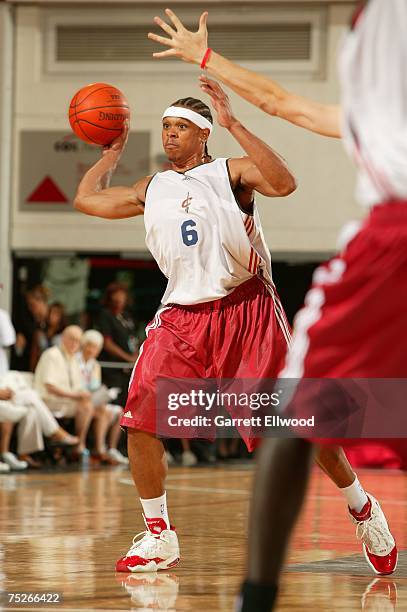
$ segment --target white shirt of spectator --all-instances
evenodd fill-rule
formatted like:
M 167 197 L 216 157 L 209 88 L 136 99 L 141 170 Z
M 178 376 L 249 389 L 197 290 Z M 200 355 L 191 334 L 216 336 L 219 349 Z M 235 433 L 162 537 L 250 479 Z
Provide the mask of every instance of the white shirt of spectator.
M 343 137 L 346 148 L 358 165 L 357 198 L 363 206 L 372 206 L 392 199 L 407 200 L 407 11 L 407 0 L 369 0 L 353 31 L 346 35 L 340 59 L 340 69 L 342 85 Z
M 83 385 L 85 389 L 91 392 L 97 390 L 101 385 L 101 368 L 99 363 L 94 359 L 89 359 L 86 363 L 81 352 L 76 354 L 76 355 L 83 379 Z
M 35 371 L 34 384 L 35 388 L 43 399 L 55 398 L 48 391 L 46 384 L 53 385 L 64 391 L 71 392 L 78 392 L 83 390 L 83 381 L 78 362 L 75 355 L 71 356 L 64 352 L 62 348 L 58 347 L 51 347 L 45 351 L 41 356 Z
M 6 311 L 0 309 L 0 378 L 5 375 L 8 371 L 9 367 L 7 355 L 5 349 L 15 344 L 16 338 L 16 334 L 9 315 Z

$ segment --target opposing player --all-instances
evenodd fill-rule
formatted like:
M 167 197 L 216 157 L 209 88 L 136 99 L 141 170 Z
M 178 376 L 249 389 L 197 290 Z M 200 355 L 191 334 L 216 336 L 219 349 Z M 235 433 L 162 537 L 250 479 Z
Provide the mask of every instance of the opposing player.
M 327 136 L 342 137 L 348 150 L 358 165 L 358 198 L 364 206 L 371 208 L 370 214 L 352 238 L 341 255 L 317 272 L 314 284 L 306 299 L 306 307 L 297 317 L 292 348 L 282 375 L 288 377 L 321 378 L 406 378 L 405 339 L 401 334 L 407 305 L 407 171 L 407 149 L 403 135 L 406 130 L 407 77 L 404 67 L 407 45 L 405 34 L 407 23 L 407 6 L 404 0 L 385 1 L 371 0 L 360 3 L 353 21 L 353 30 L 345 42 L 341 60 L 343 91 L 342 107 L 323 105 L 287 92 L 274 81 L 246 70 L 207 50 L 206 12 L 202 15 L 198 32 L 188 32 L 172 11 L 167 11 L 174 28 L 157 18 L 157 22 L 170 37 L 169 39 L 151 34 L 150 38 L 172 48 L 155 56 L 176 56 L 187 61 L 206 64 L 208 70 L 248 100 L 270 114 L 280 116 L 299 126 Z M 252 516 L 249 578 L 243 589 L 242 610 L 270 611 L 276 598 L 278 579 L 288 539 L 303 499 L 307 481 L 311 446 L 303 440 L 265 441 L 261 454 Z M 359 530 L 371 531 L 371 542 L 375 539 L 380 553 L 373 554 L 368 542 L 364 542 L 368 561 L 377 573 L 391 573 L 396 567 L 397 551 L 376 501 L 372 498 L 356 519 Z M 406 459 L 405 443 L 389 441 Z M 282 514 L 279 505 L 282 498 L 288 501 L 289 512 Z
M 165 487 L 167 468 L 163 444 L 156 436 L 156 377 L 196 379 L 274 378 L 283 365 L 290 331 L 272 281 L 270 254 L 265 242 L 254 198 L 255 191 L 271 197 L 286 196 L 295 189 L 296 183 L 284 160 L 265 143 L 244 127 L 233 114 L 227 97 L 217 84 L 208 82 L 207 87 L 220 125 L 229 131 L 246 152 L 247 157 L 228 159 L 212 159 L 208 153 L 207 142 L 213 127 L 212 111 L 202 101 L 191 98 L 178 100 L 164 111 L 162 119 L 162 143 L 172 169 L 139 180 L 133 187 L 108 187 L 108 181 L 118 162 L 126 142 L 125 134 L 103 153 L 103 157 L 85 175 L 79 186 L 74 207 L 85 213 L 109 219 L 126 218 L 144 214 L 147 245 L 168 280 L 161 307 L 147 330 L 147 337 L 134 370 L 122 424 L 128 431 L 128 447 L 131 470 L 140 497 L 147 530 L 117 564 L 117 571 L 148 571 L 172 567 L 179 562 L 179 548 L 176 532 L 171 528 L 168 516 Z M 250 451 L 256 442 L 246 437 L 245 441 Z

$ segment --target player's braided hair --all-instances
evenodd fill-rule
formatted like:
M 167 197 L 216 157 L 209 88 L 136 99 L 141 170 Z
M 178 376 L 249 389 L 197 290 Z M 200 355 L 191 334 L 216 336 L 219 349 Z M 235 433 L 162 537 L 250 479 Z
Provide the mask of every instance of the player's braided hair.
M 208 105 L 198 99 L 190 97 L 185 97 L 187 98 L 180 99 L 174 102 L 171 106 L 179 106 L 187 108 L 196 112 L 202 116 L 213 124 L 213 119 L 211 111 Z M 208 160 L 212 159 L 208 151 L 207 144 L 205 142 L 204 156 Z

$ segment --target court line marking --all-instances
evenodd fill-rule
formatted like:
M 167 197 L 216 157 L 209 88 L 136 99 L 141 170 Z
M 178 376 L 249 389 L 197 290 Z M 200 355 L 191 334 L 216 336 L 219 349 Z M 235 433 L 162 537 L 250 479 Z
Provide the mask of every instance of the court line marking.
M 218 493 L 222 494 L 227 493 L 243 495 L 251 495 L 251 489 L 246 490 L 222 488 L 202 487 L 198 487 L 191 485 L 167 485 L 166 490 L 181 490 L 194 492 L 213 493 Z M 337 501 L 342 498 L 339 496 L 331 496 L 309 495 L 306 499 L 329 501 Z M 386 504 L 405 506 L 405 501 L 399 500 L 389 500 L 384 500 Z M 134 485 L 133 480 L 129 479 L 119 479 L 119 483 L 127 485 Z M 172 478 L 177 479 L 178 477 L 174 475 Z M 204 477 L 203 475 L 199 475 L 200 479 Z M 169 480 L 172 477 L 168 477 Z
M 216 474 L 211 474 L 195 473 L 193 474 L 184 472 L 186 473 L 178 474 L 168 475 L 165 481 L 189 480 L 208 479 L 213 481 Z M 133 484 L 133 480 L 130 478 L 121 478 L 118 482 L 125 484 Z M 242 474 L 246 476 L 247 472 L 234 472 L 232 476 L 240 479 Z M 218 473 L 219 479 L 225 480 L 224 473 Z
M 236 494 L 249 496 L 250 490 L 231 489 L 225 488 L 198 487 L 194 486 L 184 485 L 186 486 L 180 485 L 167 485 L 165 489 L 172 490 L 176 490 L 180 491 L 180 490 L 197 492 L 208 493 L 232 494 Z
M 217 475 L 223 479 L 225 475 L 224 472 L 218 472 L 216 475 L 216 472 L 208 474 L 198 473 L 193 473 L 193 474 L 184 472 L 186 473 L 178 474 L 168 475 L 166 480 L 175 480 L 190 479 L 194 480 L 201 479 L 205 479 L 205 478 L 213 480 Z M 237 478 L 240 478 L 241 473 L 245 474 L 245 472 L 239 472 L 235 471 L 233 475 Z M 230 477 L 229 473 L 227 477 Z
M 223 488 L 203 487 L 188 485 L 172 485 L 170 484 L 165 486 L 167 490 L 180 490 L 197 492 L 210 493 L 230 494 L 249 495 L 251 491 L 247 490 L 235 489 Z M 134 484 L 132 480 L 128 479 L 120 479 L 119 482 L 123 484 L 130 485 Z
M 168 475 L 166 479 L 167 481 L 188 480 L 208 479 L 214 481 L 214 474 L 201 474 L 199 473 L 195 474 L 183 473 L 185 474 Z M 129 483 L 133 484 L 133 480 L 130 478 L 123 478 L 118 481 L 124 484 L 129 484 Z M 234 473 L 233 477 L 241 478 L 241 475 L 237 473 Z M 219 473 L 220 479 L 225 480 L 224 475 Z

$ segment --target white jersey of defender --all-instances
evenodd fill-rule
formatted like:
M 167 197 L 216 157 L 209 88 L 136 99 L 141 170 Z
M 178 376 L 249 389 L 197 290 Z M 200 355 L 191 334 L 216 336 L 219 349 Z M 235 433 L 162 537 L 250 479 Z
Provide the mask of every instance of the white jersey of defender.
M 147 189 L 144 214 L 146 233 L 146 245 L 169 281 L 161 303 L 189 305 L 216 300 L 229 294 L 239 285 L 256 274 L 260 274 L 268 285 L 272 284 L 270 254 L 265 241 L 256 207 L 253 216 L 243 212 L 239 207 L 231 187 L 227 159 L 220 158 L 193 168 L 184 173 L 168 170 L 154 175 Z
M 352 156 L 356 157 L 359 169 L 358 175 L 357 198 L 364 206 L 371 206 L 392 199 L 407 199 L 407 0 L 370 0 L 359 19 L 354 30 L 346 35 L 340 59 L 340 67 L 342 86 L 342 105 L 344 113 L 343 135 L 346 147 Z

